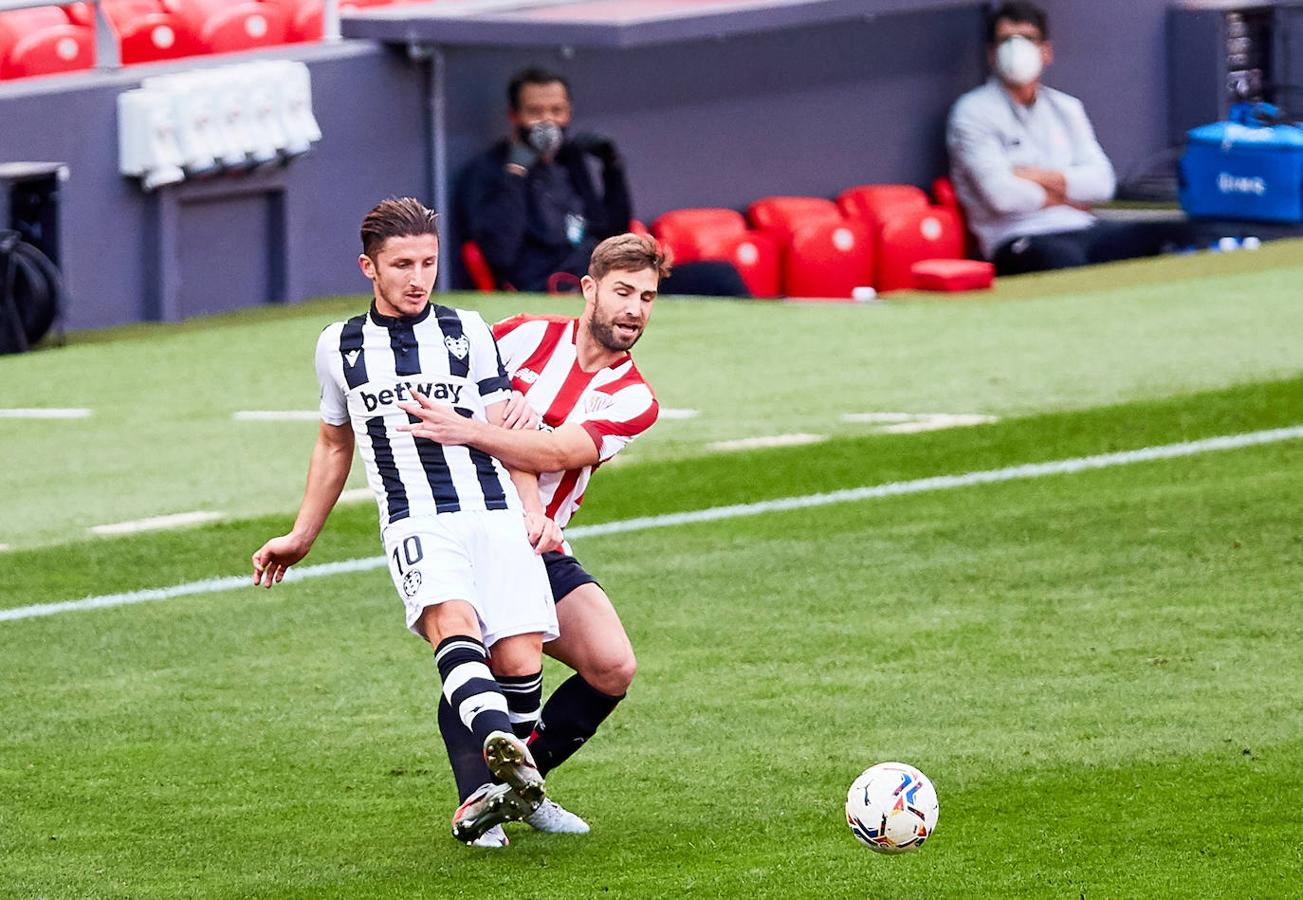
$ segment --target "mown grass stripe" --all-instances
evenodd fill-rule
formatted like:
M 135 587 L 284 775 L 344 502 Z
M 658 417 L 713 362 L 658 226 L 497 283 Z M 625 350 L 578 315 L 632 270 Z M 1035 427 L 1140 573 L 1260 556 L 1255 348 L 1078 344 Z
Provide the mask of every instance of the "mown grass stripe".
M 1001 482 L 1038 478 L 1303 439 L 1303 425 L 1286 427 L 1124 451 L 950 475 L 944 475 L 808 495 L 621 520 L 570 529 L 566 537 L 574 539 L 661 528 L 837 504 Z M 223 577 L 173 586 L 0 610 L 0 621 L 9 621 L 183 597 L 251 586 L 251 575 Z M 384 557 L 369 557 L 291 569 L 286 578 L 287 582 L 376 569 L 387 565 Z

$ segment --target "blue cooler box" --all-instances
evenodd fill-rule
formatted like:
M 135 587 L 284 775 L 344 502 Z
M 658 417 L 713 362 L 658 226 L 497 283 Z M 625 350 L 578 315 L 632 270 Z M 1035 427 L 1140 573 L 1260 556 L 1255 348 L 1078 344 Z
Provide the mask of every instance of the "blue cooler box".
M 1179 166 L 1180 202 L 1186 213 L 1192 217 L 1295 223 L 1303 221 L 1303 128 L 1294 124 L 1266 124 L 1275 114 L 1275 109 L 1264 105 L 1237 104 L 1231 111 L 1231 120 L 1198 127 L 1188 132 L 1186 149 Z

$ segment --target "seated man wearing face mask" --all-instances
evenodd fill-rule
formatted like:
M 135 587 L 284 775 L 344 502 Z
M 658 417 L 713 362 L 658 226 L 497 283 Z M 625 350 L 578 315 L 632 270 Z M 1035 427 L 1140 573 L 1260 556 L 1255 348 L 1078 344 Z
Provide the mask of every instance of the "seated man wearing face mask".
M 499 286 L 524 291 L 549 291 L 560 272 L 574 285 L 587 273 L 592 251 L 602 239 L 627 232 L 633 215 L 629 187 L 621 156 L 611 138 L 588 132 L 568 134 L 572 113 L 569 83 L 559 74 L 531 67 L 512 77 L 508 89 L 510 135 L 470 162 L 460 179 L 457 203 L 462 236 L 477 242 Z M 736 270 L 726 262 L 696 262 L 679 266 L 663 284 L 661 293 L 748 296 L 745 284 Z M 593 176 L 594 168 L 600 171 L 600 190 Z
M 570 94 L 567 82 L 558 75 L 533 67 L 515 75 L 508 88 L 510 136 L 473 160 L 463 175 L 459 197 L 464 236 L 477 241 L 499 284 L 524 291 L 546 291 L 550 276 L 557 272 L 585 273 L 593 249 L 603 239 L 627 231 L 632 214 L 630 196 L 623 164 L 612 140 L 589 133 L 566 138 L 571 117 Z M 590 155 L 600 163 L 602 185 L 599 193 L 585 159 Z
M 994 262 L 1000 275 L 1070 267 L 1161 253 L 1191 244 L 1195 236 L 1184 222 L 1105 222 L 1090 213 L 1091 206 L 1111 200 L 1116 185 L 1113 167 L 1099 144 L 1080 100 L 1041 84 L 1042 71 L 1053 59 L 1045 12 L 1032 2 L 1005 2 L 989 13 L 987 28 L 989 61 L 995 73 L 985 84 L 960 97 L 951 110 L 946 133 L 953 185 L 984 256 Z

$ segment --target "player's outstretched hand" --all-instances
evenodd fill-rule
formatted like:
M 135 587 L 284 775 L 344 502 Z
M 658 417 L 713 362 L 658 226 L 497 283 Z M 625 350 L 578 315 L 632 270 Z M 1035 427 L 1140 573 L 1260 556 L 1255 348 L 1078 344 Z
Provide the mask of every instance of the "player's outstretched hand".
M 538 555 L 562 548 L 563 534 L 560 528 L 552 519 L 541 513 L 525 513 L 525 522 L 529 540 Z
M 541 417 L 525 399 L 525 395 L 517 391 L 512 391 L 504 407 L 502 427 L 509 429 L 530 430 L 536 430 L 541 421 Z
M 449 445 L 466 444 L 470 443 L 470 420 L 459 415 L 450 404 L 434 402 L 416 391 L 410 391 L 414 402 L 399 402 L 397 406 L 421 421 L 416 423 L 397 426 L 399 431 L 410 432 L 416 437 L 426 438 L 441 444 Z
M 288 534 L 267 541 L 252 557 L 253 571 L 253 585 L 269 588 L 282 581 L 290 566 L 298 562 L 307 555 L 310 546 L 304 546 L 302 540 Z

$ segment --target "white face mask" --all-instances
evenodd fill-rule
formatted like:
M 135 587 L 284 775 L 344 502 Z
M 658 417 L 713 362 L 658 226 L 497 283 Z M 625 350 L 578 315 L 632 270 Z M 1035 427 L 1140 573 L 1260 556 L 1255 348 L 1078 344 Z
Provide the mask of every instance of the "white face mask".
M 1006 39 L 998 45 L 996 53 L 996 67 L 1001 78 L 1012 85 L 1021 86 L 1034 82 L 1042 73 L 1043 67 L 1041 47 L 1020 34 Z

